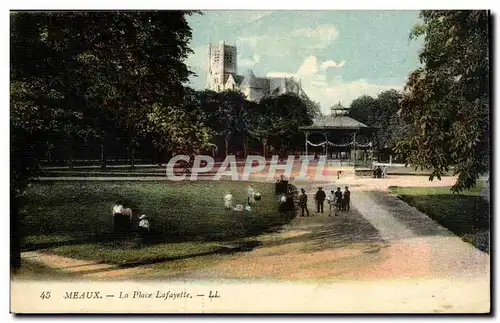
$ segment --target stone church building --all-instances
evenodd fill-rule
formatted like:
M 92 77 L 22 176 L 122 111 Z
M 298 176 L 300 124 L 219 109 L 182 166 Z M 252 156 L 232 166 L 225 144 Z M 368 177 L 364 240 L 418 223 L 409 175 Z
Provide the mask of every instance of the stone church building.
M 258 77 L 249 69 L 245 75 L 239 75 L 237 69 L 237 47 L 228 45 L 223 42 L 209 45 L 209 63 L 206 88 L 218 92 L 226 90 L 239 90 L 251 101 L 258 101 L 267 96 L 281 95 L 287 93 L 294 93 L 298 95 L 305 95 L 303 90 L 301 84 L 292 78 L 282 77 Z

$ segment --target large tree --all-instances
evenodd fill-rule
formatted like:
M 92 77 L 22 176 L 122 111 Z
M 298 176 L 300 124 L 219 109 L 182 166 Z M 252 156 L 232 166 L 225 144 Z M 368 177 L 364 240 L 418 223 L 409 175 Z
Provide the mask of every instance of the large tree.
M 191 12 L 175 11 L 158 11 L 128 12 L 24 12 L 11 14 L 11 200 L 13 206 L 11 210 L 11 261 L 14 268 L 19 267 L 19 196 L 26 182 L 37 174 L 39 164 L 58 137 L 65 138 L 70 151 L 75 138 L 95 138 L 101 141 L 104 166 L 106 158 L 106 147 L 112 138 L 125 133 L 128 141 L 135 142 L 137 136 L 156 134 L 165 138 L 157 144 L 162 148 L 168 145 L 174 146 L 180 142 L 197 144 L 209 140 L 191 128 L 198 126 L 186 98 L 185 84 L 191 72 L 184 62 L 191 50 L 189 46 L 191 31 L 185 16 Z
M 414 125 L 419 132 L 398 144 L 398 151 L 405 159 L 407 164 L 432 170 L 431 180 L 435 177 L 440 178 L 451 166 L 458 179 L 452 190 L 459 191 L 473 187 L 479 175 L 489 170 L 490 145 L 489 140 L 489 114 L 490 110 L 489 83 L 489 11 L 463 11 L 447 10 L 445 11 L 422 11 L 420 15 L 422 22 L 413 29 L 411 37 L 424 37 L 424 48 L 419 56 L 423 66 L 411 73 L 407 81 L 401 105 L 401 115 L 407 123 Z

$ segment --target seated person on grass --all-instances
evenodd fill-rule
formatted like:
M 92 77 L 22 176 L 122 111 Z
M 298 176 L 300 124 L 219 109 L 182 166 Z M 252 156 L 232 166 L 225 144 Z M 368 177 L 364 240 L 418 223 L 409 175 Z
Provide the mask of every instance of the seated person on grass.
M 123 236 L 131 231 L 132 218 L 133 214 L 132 210 L 129 208 L 124 208 L 122 204 L 116 203 L 113 207 L 112 215 L 113 219 L 113 233 L 120 236 Z
M 142 215 L 137 218 L 139 219 L 138 230 L 139 236 L 141 240 L 141 244 L 146 244 L 149 242 L 150 234 L 150 223 L 148 219 L 145 214 Z

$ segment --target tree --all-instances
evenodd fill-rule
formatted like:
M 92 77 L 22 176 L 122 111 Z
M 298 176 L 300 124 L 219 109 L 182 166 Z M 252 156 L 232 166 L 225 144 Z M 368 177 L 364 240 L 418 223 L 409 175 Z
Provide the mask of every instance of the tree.
M 454 175 L 458 175 L 458 179 L 452 189 L 456 192 L 475 186 L 477 177 L 489 169 L 490 144 L 489 139 L 489 111 L 490 107 L 489 90 L 489 15 L 487 11 L 422 11 L 420 15 L 422 23 L 413 28 L 411 38 L 425 37 L 424 48 L 419 56 L 423 66 L 414 71 L 409 75 L 401 103 L 401 115 L 406 122 L 414 126 L 419 131 L 398 144 L 398 151 L 408 165 L 433 170 L 430 179 L 439 178 L 452 167 Z
M 24 12 L 11 14 L 11 202 L 13 206 L 11 210 L 11 263 L 13 268 L 19 268 L 19 197 L 27 181 L 37 175 L 40 162 L 58 137 L 66 138 L 70 149 L 75 138 L 100 138 L 102 145 L 103 166 L 106 165 L 106 148 L 109 139 L 128 132 L 131 142 L 144 135 L 168 136 L 169 143 L 173 146 L 178 142 L 197 143 L 193 138 L 198 138 L 200 142 L 207 141 L 203 128 L 191 111 L 192 105 L 186 103 L 186 89 L 184 85 L 192 73 L 184 62 L 191 50 L 189 46 L 191 31 L 185 16 L 193 12 L 175 11 L 147 11 L 143 12 Z M 164 141 L 157 141 L 158 146 L 166 145 Z
M 223 137 L 225 142 L 225 154 L 229 155 L 229 143 L 231 138 L 238 133 L 245 135 L 247 134 L 247 118 L 250 102 L 245 98 L 243 94 L 237 91 L 225 91 L 217 93 L 209 90 L 198 92 L 199 103 L 205 117 L 205 124 L 212 130 L 215 135 Z
M 272 96 L 263 98 L 256 107 L 251 110 L 249 133 L 252 136 L 261 140 L 263 148 L 263 153 L 266 154 L 266 146 L 269 139 L 273 138 L 278 145 L 290 147 L 293 146 L 299 136 L 303 138 L 299 127 L 311 125 L 318 112 L 316 104 L 306 98 L 298 96 L 292 93 L 289 93 L 278 96 Z
M 321 108 L 319 103 L 315 101 L 313 101 L 304 93 L 303 93 L 299 96 L 300 98 L 307 108 L 308 113 L 310 118 L 314 119 L 322 116 Z
M 402 96 L 399 91 L 392 89 L 380 93 L 377 97 L 377 105 L 379 109 L 377 118 L 374 125 L 377 129 L 376 135 L 379 147 L 386 147 L 394 151 L 397 143 L 414 133 L 414 128 L 403 120 L 399 113 Z
M 349 111 L 349 115 L 353 118 L 369 126 L 377 128 L 372 139 L 375 147 L 379 149 L 389 148 L 391 149 L 395 147 L 396 143 L 408 135 L 411 130 L 404 122 L 398 113 L 400 107 L 399 102 L 401 99 L 401 94 L 396 90 L 392 89 L 380 93 L 376 98 L 368 96 L 363 96 L 356 99 L 352 102 Z
M 154 141 L 160 151 L 177 145 L 173 142 L 189 141 L 184 136 L 190 132 L 192 117 L 183 109 L 190 109 L 189 104 L 185 104 L 190 94 L 183 85 L 192 73 L 184 62 L 191 50 L 188 45 L 191 38 L 191 30 L 184 16 L 192 12 L 172 11 L 152 11 L 148 12 L 121 12 L 92 16 L 90 20 L 94 22 L 90 31 L 94 46 L 83 56 L 91 59 L 87 70 L 92 70 L 90 82 L 90 96 L 93 102 L 92 107 L 105 110 L 106 114 L 95 111 L 88 117 L 98 116 L 98 129 L 105 130 L 100 133 L 103 147 L 103 166 L 106 159 L 105 155 L 108 138 L 115 137 L 117 133 L 126 129 L 129 147 L 133 150 L 138 139 L 149 134 L 158 139 L 168 133 L 170 142 L 168 144 L 165 137 Z M 187 127 L 179 131 L 169 131 L 167 125 L 171 122 L 176 122 L 176 128 L 180 130 L 181 124 Z M 167 115 L 175 113 L 175 119 Z
M 364 95 L 352 101 L 349 110 L 349 116 L 369 126 L 374 126 L 376 121 L 377 115 L 379 110 L 378 103 L 376 99 L 368 95 Z
M 11 77 L 17 92 L 13 94 L 17 104 L 23 101 L 38 105 L 50 115 L 50 111 L 54 112 L 50 118 L 59 125 L 59 133 L 67 140 L 70 151 L 74 137 L 101 139 L 104 167 L 106 163 L 106 147 L 110 138 L 126 137 L 132 148 L 140 135 L 147 135 L 146 129 L 161 129 L 147 123 L 159 119 L 159 110 L 170 113 L 174 110 L 187 108 L 185 101 L 186 92 L 184 84 L 192 73 L 184 62 L 190 52 L 191 30 L 184 17 L 193 12 L 173 11 L 118 12 L 62 12 L 16 13 L 12 15 Z M 178 116 L 186 116 L 183 124 L 187 126 L 192 117 L 176 110 Z
M 211 130 L 206 126 L 204 116 L 194 91 L 190 90 L 181 106 L 170 106 L 158 104 L 153 105 L 148 112 L 145 131 L 153 134 L 154 143 L 161 151 L 170 152 L 181 152 L 189 154 L 208 148 L 212 134 Z
M 266 156 L 267 152 L 266 150 L 269 137 L 270 136 L 275 133 L 275 128 L 278 118 L 277 113 L 272 104 L 272 99 L 265 98 L 258 103 L 253 103 L 252 106 L 251 111 L 248 115 L 248 135 L 252 138 L 256 139 L 261 143 L 263 156 Z
M 20 219 L 19 214 L 20 198 L 29 179 L 37 175 L 41 159 L 45 157 L 57 137 L 70 138 L 77 133 L 85 133 L 86 127 L 81 123 L 82 116 L 79 110 L 83 106 L 74 97 L 75 92 L 73 86 L 80 81 L 75 76 L 76 71 L 72 69 L 66 70 L 71 62 L 68 58 L 75 50 L 54 39 L 54 35 L 48 27 L 53 27 L 48 22 L 48 13 L 12 13 L 11 18 L 11 95 L 10 156 L 11 192 L 11 267 L 15 270 L 20 267 Z

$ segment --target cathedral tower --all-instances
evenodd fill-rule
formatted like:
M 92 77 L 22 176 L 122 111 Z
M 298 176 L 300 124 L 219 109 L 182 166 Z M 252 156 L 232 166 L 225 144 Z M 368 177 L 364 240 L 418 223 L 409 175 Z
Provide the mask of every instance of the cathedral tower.
M 227 45 L 223 42 L 218 43 L 209 45 L 209 65 L 207 79 L 207 84 L 206 88 L 215 91 L 223 91 L 229 75 L 235 76 L 237 72 L 237 47 Z

